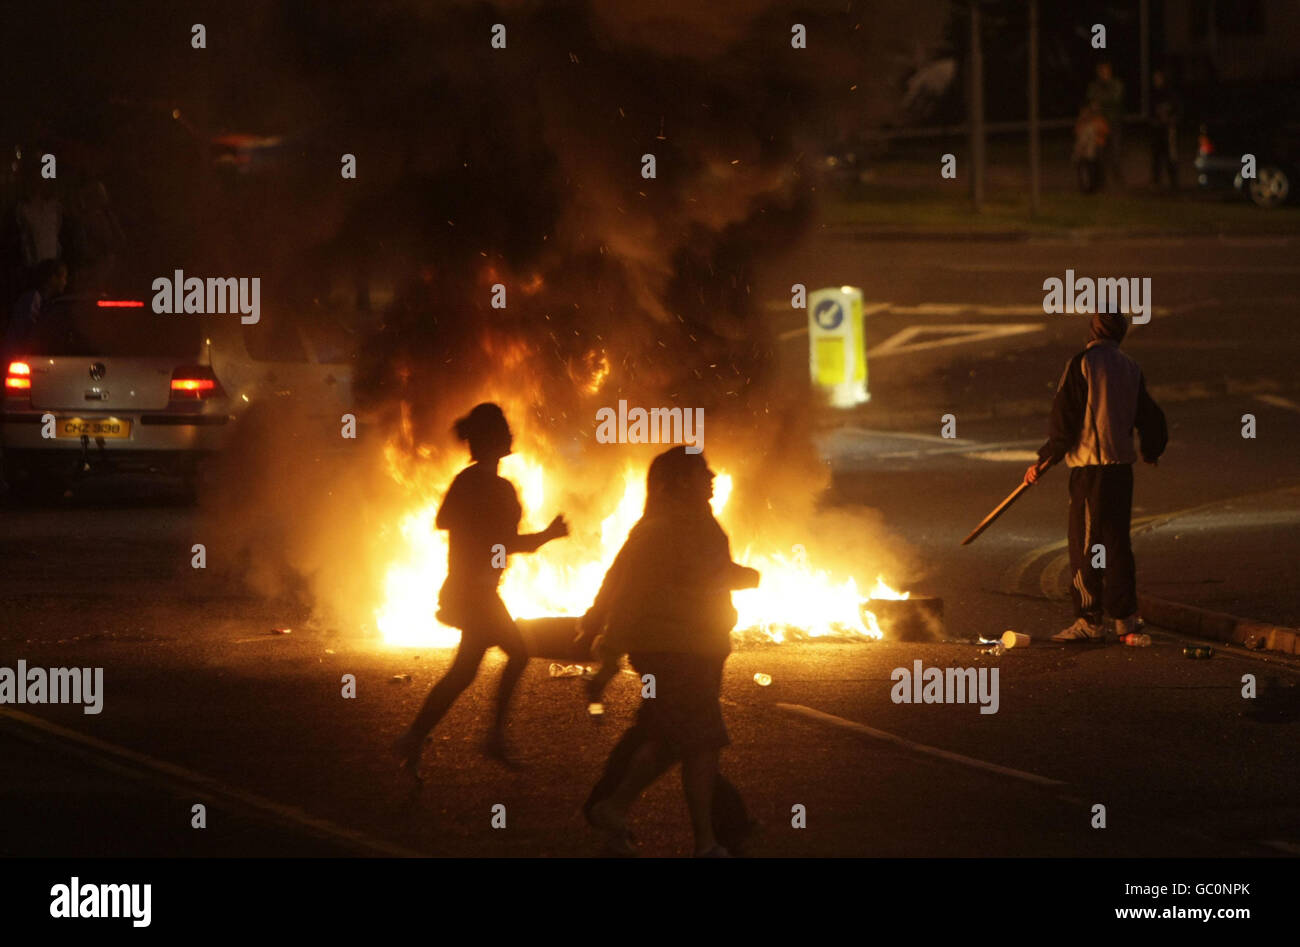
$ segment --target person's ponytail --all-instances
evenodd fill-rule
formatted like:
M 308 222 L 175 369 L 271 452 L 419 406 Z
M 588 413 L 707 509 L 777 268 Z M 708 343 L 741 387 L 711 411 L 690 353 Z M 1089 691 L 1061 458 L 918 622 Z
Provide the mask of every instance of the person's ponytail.
M 478 460 L 483 446 L 493 444 L 503 433 L 508 437 L 509 428 L 503 412 L 497 404 L 486 402 L 475 406 L 467 415 L 456 420 L 453 426 L 453 430 L 457 438 L 470 446 L 471 456 Z

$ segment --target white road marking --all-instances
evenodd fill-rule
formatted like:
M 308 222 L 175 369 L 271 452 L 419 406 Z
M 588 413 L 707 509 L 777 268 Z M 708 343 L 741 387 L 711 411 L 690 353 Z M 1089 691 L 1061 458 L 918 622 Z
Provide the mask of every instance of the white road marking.
M 1300 267 L 1281 265 L 1242 265 L 1238 266 L 1205 264 L 1179 265 L 1168 264 L 1143 264 L 1137 267 L 1141 275 L 1157 273 L 1182 274 L 1222 273 L 1233 274 L 1248 273 L 1289 275 L 1300 274 Z M 939 263 L 940 267 L 951 270 L 974 272 L 1039 272 L 1044 270 L 1044 263 L 1021 263 L 1003 262 L 999 263 Z
M 1226 246 L 1286 246 L 1290 244 L 1290 238 L 1286 236 L 1259 236 L 1233 237 L 1221 233 L 1218 237 L 1219 242 Z
M 867 352 L 868 359 L 889 355 L 908 354 L 918 351 L 939 347 L 971 343 L 1040 331 L 1045 327 L 1041 324 L 1029 323 L 1014 323 L 1009 325 L 960 323 L 909 327 L 901 330 Z M 918 336 L 937 332 L 950 333 L 949 337 L 918 342 L 910 341 Z
M 870 437 L 877 437 L 889 439 L 904 439 L 938 443 L 945 446 L 967 444 L 978 444 L 978 442 L 969 439 L 959 438 L 946 438 L 938 435 L 888 430 L 875 430 L 849 426 L 845 426 L 837 429 L 837 433 L 854 434 Z
M 1045 787 L 1065 787 L 1067 783 L 1035 774 L 966 756 L 938 748 L 914 742 L 902 737 L 802 705 L 777 703 L 777 708 L 821 722 L 903 747 L 912 751 L 1029 782 Z
M 1300 412 L 1300 404 L 1281 396 L 1269 394 L 1258 394 L 1254 396 L 1256 400 L 1263 403 L 1293 411 Z
M 890 314 L 907 315 L 958 315 L 972 308 L 971 306 L 961 303 L 924 303 L 914 306 L 890 306 Z
M 1039 576 L 1039 587 L 1046 598 L 1062 597 L 1067 587 L 1065 576 L 1069 567 L 1068 540 L 1062 539 L 1031 550 L 1002 575 L 1001 588 L 1007 592 L 1018 592 L 1025 575 L 1036 562 L 1052 554 L 1056 554 L 1044 567 Z M 1130 531 L 1133 537 L 1161 526 L 1173 519 L 1212 510 L 1216 507 L 1287 492 L 1295 489 L 1296 483 L 1279 488 L 1272 488 L 1228 497 L 1163 513 L 1146 515 L 1132 519 Z
M 1046 315 L 1041 302 L 1035 304 L 1025 305 L 998 305 L 923 303 L 912 306 L 891 306 L 888 311 L 892 315 L 920 316 L 931 315 L 956 315 L 968 313 L 980 316 L 997 316 L 1040 317 Z
M 1031 462 L 1039 460 L 1036 451 L 1004 449 L 972 452 L 966 453 L 962 456 L 972 459 L 993 462 Z
M 1072 805 L 1088 808 L 1092 803 L 1069 791 L 1069 783 L 970 757 L 923 744 L 840 717 L 801 705 L 777 703 L 777 708 L 820 722 L 887 742 L 921 754 L 933 756 L 947 761 L 1024 781 L 1051 790 L 1055 798 Z M 1162 823 L 1163 829 L 1210 842 L 1221 842 L 1218 838 L 1180 823 Z M 1246 845 L 1261 845 L 1293 854 L 1300 854 L 1300 846 L 1285 841 L 1272 840 L 1259 843 L 1247 841 Z
M 955 439 L 946 440 L 944 446 L 937 446 L 932 448 L 890 452 L 877 455 L 882 459 L 904 458 L 926 456 L 937 454 L 958 453 L 968 453 L 973 448 L 989 451 L 1017 448 L 1041 443 L 1041 439 L 1035 440 L 1021 440 L 1009 442 L 981 443 L 967 439 L 963 441 Z
M 196 772 L 55 724 L 38 717 L 0 706 L 0 715 L 23 727 L 36 730 L 65 744 L 65 748 L 94 763 L 120 772 L 159 779 L 174 789 L 204 794 L 226 804 L 249 811 L 261 819 L 290 823 L 307 834 L 350 846 L 367 854 L 394 857 L 427 857 L 422 854 L 308 814 L 302 811 L 229 786 Z
M 1282 840 L 1264 840 L 1262 844 L 1293 855 L 1300 855 L 1300 844 L 1295 843 Z

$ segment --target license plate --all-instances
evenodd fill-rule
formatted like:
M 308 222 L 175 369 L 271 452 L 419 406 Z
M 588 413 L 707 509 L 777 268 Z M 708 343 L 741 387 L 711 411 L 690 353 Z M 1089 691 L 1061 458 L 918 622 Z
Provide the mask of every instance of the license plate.
M 83 436 L 108 439 L 122 439 L 130 437 L 131 421 L 114 418 L 81 419 L 83 418 L 59 418 L 56 423 L 56 438 L 79 438 Z

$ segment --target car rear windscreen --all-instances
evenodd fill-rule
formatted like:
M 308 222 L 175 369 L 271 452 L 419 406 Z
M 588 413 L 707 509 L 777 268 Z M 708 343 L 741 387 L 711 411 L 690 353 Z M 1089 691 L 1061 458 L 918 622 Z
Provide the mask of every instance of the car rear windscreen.
M 199 319 L 193 314 L 155 314 L 147 304 L 141 307 L 99 306 L 96 301 L 57 301 L 42 315 L 24 348 L 32 355 L 69 356 L 156 357 L 195 358 L 201 352 L 203 331 Z

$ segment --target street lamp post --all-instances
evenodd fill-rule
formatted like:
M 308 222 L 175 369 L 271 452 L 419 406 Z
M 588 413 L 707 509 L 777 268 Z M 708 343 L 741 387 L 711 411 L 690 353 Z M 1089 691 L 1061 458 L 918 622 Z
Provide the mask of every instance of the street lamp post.
M 1150 115 L 1150 80 L 1149 33 L 1150 29 L 1149 18 L 1149 0 L 1140 0 L 1139 9 L 1140 79 L 1140 111 L 1143 119 L 1148 119 Z
M 975 211 L 981 211 L 984 197 L 984 172 L 985 156 L 984 151 L 983 74 L 982 52 L 980 37 L 980 0 L 973 0 L 970 4 L 969 111 L 971 170 L 971 197 Z
M 1028 47 L 1029 66 L 1028 85 L 1028 120 L 1030 183 L 1030 211 L 1032 216 L 1037 216 L 1040 211 L 1040 164 L 1038 75 L 1039 71 L 1038 42 L 1039 20 L 1038 0 L 1029 0 L 1029 24 Z

